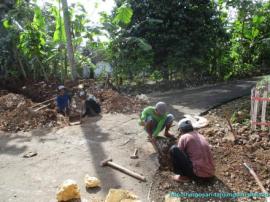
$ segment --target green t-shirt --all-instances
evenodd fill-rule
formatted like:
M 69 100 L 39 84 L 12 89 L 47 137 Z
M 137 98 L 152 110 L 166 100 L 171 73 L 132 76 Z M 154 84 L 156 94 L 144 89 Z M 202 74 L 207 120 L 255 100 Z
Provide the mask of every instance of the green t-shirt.
M 159 116 L 155 113 L 155 108 L 151 106 L 148 107 L 146 107 L 141 114 L 140 121 L 143 122 L 145 121 L 147 117 L 151 116 L 153 120 L 157 123 L 157 127 L 155 128 L 153 134 L 151 134 L 155 137 L 161 132 L 162 128 L 164 125 L 167 117 L 167 113 L 163 114 L 165 115 Z

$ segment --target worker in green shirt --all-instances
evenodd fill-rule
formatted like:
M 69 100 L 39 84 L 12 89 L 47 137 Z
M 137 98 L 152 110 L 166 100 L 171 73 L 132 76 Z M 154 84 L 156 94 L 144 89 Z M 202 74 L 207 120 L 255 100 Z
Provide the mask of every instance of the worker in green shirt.
M 159 133 L 165 128 L 165 131 L 164 136 L 171 138 L 175 137 L 169 133 L 169 129 L 171 128 L 174 118 L 173 114 L 168 114 L 167 111 L 167 107 L 165 103 L 163 102 L 159 102 L 154 106 L 156 107 L 150 106 L 145 108 L 141 114 L 140 119 L 140 125 L 143 126 L 151 139 L 153 138 L 155 139 L 157 138 Z

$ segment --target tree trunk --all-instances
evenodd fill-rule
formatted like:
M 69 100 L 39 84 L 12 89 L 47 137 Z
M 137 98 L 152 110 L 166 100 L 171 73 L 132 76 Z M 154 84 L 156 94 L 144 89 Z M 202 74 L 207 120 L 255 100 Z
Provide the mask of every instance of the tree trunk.
M 48 83 L 49 80 L 47 74 L 45 70 L 45 68 L 37 56 L 36 59 L 36 60 L 39 64 L 43 73 L 43 76 L 46 82 L 47 81 Z
M 67 69 L 68 66 L 68 62 L 66 54 L 67 56 L 67 51 L 65 48 L 64 53 L 64 80 L 67 79 L 68 73 L 68 67 Z
M 163 80 L 168 81 L 169 79 L 169 71 L 167 67 L 163 68 L 162 67 L 162 72 Z
M 74 52 L 72 44 L 71 30 L 70 23 L 70 16 L 69 14 L 67 0 L 62 0 L 62 5 L 64 18 L 65 32 L 66 32 L 67 46 L 68 59 L 71 67 L 72 79 L 72 80 L 76 80 L 77 76 L 77 70 L 75 65 Z
M 13 52 L 15 57 L 19 64 L 22 74 L 25 80 L 26 78 L 27 80 L 27 75 L 22 62 L 20 57 L 19 56 L 18 52 L 17 51 L 16 47 L 13 47 Z

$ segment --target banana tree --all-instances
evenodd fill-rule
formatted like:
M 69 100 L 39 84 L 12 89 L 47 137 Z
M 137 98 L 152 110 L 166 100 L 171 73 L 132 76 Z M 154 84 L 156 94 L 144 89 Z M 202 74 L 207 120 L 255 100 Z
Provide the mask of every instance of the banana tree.
M 67 53 L 69 62 L 71 67 L 72 79 L 75 80 L 76 80 L 77 76 L 77 69 L 75 63 L 74 55 L 74 51 L 72 43 L 71 29 L 70 16 L 68 7 L 67 0 L 61 0 L 62 4 L 64 20 L 65 30 L 67 42 Z
M 46 56 L 45 47 L 46 42 L 45 23 L 45 19 L 40 8 L 35 6 L 34 11 L 34 17 L 32 23 L 27 24 L 24 31 L 20 33 L 19 38 L 19 44 L 18 46 L 20 49 L 28 59 L 29 60 L 32 67 L 32 71 L 34 75 L 34 79 L 35 79 L 41 75 L 46 79 L 44 80 L 48 80 L 48 76 L 45 68 L 42 62 L 43 58 L 47 57 Z

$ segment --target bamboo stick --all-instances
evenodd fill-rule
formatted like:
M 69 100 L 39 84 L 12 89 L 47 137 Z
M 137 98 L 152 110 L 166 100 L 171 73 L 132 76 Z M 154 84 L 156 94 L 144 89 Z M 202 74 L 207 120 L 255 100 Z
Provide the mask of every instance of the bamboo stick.
M 40 110 L 49 106 L 51 104 L 46 104 L 48 105 L 43 105 L 43 106 L 34 110 L 36 112 Z
M 235 140 L 237 139 L 238 134 L 237 133 L 232 126 L 229 115 L 227 114 L 229 113 L 225 113 L 225 118 L 227 121 L 230 129 L 233 135 Z
M 32 108 L 34 108 L 41 105 L 54 100 L 56 99 L 54 96 L 54 98 L 47 100 L 43 102 L 37 104 L 31 107 Z
M 243 164 L 254 178 L 256 182 L 260 188 L 263 193 L 268 194 L 268 193 L 264 187 L 262 183 L 258 177 L 253 169 L 246 164 L 248 163 L 243 163 Z M 270 202 L 270 197 L 266 197 L 266 202 Z

